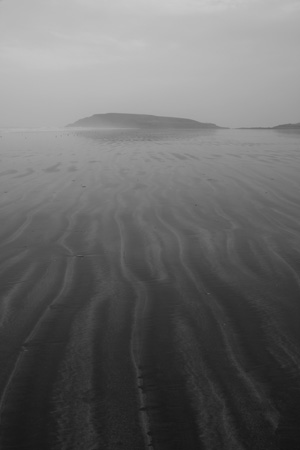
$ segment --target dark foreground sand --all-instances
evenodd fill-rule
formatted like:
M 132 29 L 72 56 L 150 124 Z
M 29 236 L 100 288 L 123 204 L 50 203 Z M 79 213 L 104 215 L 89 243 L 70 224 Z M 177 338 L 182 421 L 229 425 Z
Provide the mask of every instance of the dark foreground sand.
M 118 131 L 4 133 L 0 141 L 0 278 L 0 385 L 1 399 L 0 448 L 23 450 L 140 450 L 146 448 L 162 450 L 264 450 L 300 448 L 300 277 L 299 198 L 300 134 L 260 131 L 215 131 L 166 132 Z

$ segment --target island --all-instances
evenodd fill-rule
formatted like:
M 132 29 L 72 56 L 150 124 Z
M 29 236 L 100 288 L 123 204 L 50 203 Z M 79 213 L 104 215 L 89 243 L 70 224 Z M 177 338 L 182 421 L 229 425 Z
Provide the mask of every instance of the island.
M 140 129 L 145 128 L 149 129 L 164 128 L 198 129 L 203 128 L 215 129 L 222 128 L 212 123 L 203 123 L 195 120 L 183 118 L 139 114 L 119 113 L 108 113 L 104 114 L 96 114 L 79 120 L 66 126 L 68 127 L 103 128 L 136 128 Z
M 296 123 L 294 124 L 288 123 L 290 124 L 286 124 L 278 125 L 272 128 L 274 129 L 287 130 L 292 129 L 296 129 L 300 130 L 300 123 Z
M 300 123 L 293 123 L 295 124 L 290 123 L 288 124 L 281 124 L 276 126 L 270 127 L 240 127 L 237 129 L 244 129 L 260 130 L 300 130 Z

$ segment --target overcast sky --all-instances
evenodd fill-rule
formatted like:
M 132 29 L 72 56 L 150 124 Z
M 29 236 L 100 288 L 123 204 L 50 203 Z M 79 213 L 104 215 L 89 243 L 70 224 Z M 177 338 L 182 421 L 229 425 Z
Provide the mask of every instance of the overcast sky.
M 300 122 L 300 0 L 0 0 L 0 126 L 63 126 L 80 118 L 97 113 L 116 112 L 142 113 L 183 117 L 230 127 L 247 126 L 272 126 L 278 123 Z

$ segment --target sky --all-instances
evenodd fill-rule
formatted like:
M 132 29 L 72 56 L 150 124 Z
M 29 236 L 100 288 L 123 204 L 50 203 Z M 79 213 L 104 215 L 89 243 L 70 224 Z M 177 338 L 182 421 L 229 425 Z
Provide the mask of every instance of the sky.
M 295 123 L 300 121 L 300 0 L 0 0 L 0 127 L 27 127 L 62 126 L 84 117 L 98 113 L 117 112 L 183 117 L 230 127 L 250 126 L 272 126 L 283 123 Z

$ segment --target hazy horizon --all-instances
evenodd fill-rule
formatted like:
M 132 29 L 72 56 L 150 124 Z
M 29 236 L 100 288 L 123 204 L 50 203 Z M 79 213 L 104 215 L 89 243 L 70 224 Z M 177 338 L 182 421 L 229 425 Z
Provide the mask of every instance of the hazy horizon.
M 293 0 L 168 0 L 125 0 L 54 0 L 50 2 L 45 0 L 0 0 L 0 65 L 1 85 L 0 127 L 61 127 L 92 114 L 113 112 L 181 117 L 228 127 L 274 126 L 285 123 L 296 123 L 300 121 L 300 92 L 298 86 L 300 71 L 299 51 L 300 33 L 299 25 L 300 2 Z

